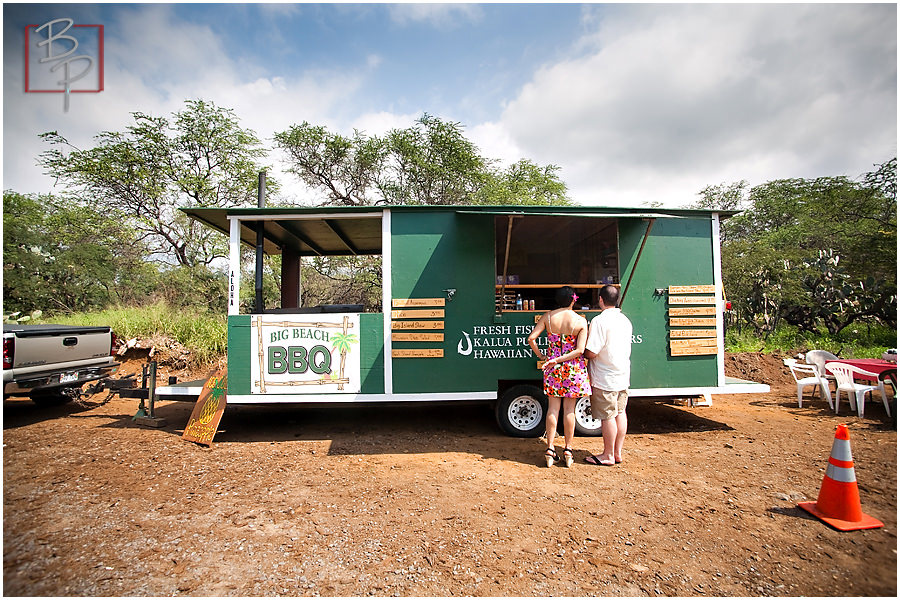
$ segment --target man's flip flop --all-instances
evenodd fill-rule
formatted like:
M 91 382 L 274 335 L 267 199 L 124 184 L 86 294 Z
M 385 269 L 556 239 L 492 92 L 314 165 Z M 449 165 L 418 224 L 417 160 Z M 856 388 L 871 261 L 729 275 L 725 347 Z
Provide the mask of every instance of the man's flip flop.
M 601 466 L 614 466 L 616 462 L 608 462 L 600 460 L 596 455 L 590 455 L 585 458 L 585 462 L 592 465 Z

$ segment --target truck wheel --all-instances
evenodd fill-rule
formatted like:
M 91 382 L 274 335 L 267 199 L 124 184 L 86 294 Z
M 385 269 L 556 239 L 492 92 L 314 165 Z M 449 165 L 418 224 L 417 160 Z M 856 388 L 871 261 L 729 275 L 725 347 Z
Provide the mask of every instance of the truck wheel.
M 507 434 L 514 437 L 538 437 L 543 433 L 545 426 L 545 419 L 548 403 L 547 398 L 538 387 L 531 385 L 516 385 L 506 391 L 497 402 L 495 414 L 499 426 Z
M 601 421 L 597 420 L 592 417 L 589 397 L 582 397 L 577 402 L 575 408 L 575 431 L 580 436 L 597 436 L 601 435 Z

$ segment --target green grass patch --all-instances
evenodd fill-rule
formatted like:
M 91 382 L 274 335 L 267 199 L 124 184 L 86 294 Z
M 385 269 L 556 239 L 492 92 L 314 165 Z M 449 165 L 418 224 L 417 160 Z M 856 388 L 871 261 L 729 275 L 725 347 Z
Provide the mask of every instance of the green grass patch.
M 761 338 L 750 327 L 738 332 L 736 327 L 726 328 L 725 343 L 726 351 L 732 352 L 795 353 L 816 349 L 825 350 L 845 358 L 880 358 L 885 350 L 897 347 L 897 330 L 880 325 L 861 324 L 850 325 L 835 336 L 825 332 L 804 332 L 793 326 L 781 325 L 765 339 Z
M 66 325 L 99 326 L 110 326 L 121 340 L 136 338 L 146 339 L 159 335 L 175 340 L 191 352 L 190 361 L 198 365 L 209 364 L 227 353 L 227 315 L 219 313 L 207 313 L 190 310 L 174 308 L 163 303 L 158 303 L 138 308 L 112 308 L 97 312 L 53 316 L 50 320 L 43 319 L 35 322 L 49 322 Z

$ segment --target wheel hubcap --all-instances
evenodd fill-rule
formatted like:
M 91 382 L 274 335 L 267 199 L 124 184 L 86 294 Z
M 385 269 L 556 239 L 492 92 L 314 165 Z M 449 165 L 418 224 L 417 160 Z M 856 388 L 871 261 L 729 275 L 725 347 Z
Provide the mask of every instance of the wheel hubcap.
M 595 420 L 592 416 L 589 398 L 580 398 L 576 404 L 575 411 L 575 415 L 577 423 L 586 430 L 598 430 L 601 426 L 601 420 Z
M 510 403 L 507 413 L 508 420 L 516 428 L 523 431 L 527 431 L 533 428 L 541 421 L 543 412 L 540 404 L 537 399 L 530 396 L 519 396 Z

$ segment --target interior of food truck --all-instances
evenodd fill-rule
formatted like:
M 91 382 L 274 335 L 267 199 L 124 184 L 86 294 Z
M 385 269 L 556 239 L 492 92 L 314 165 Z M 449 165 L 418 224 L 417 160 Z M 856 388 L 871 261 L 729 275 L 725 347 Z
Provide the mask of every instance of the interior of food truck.
M 583 218 L 559 215 L 503 215 L 495 217 L 496 302 L 498 311 L 523 310 L 545 311 L 552 308 L 553 297 L 557 289 L 564 285 L 572 285 L 578 294 L 577 306 L 596 308 L 598 289 L 607 284 L 619 284 L 618 237 L 617 218 Z

